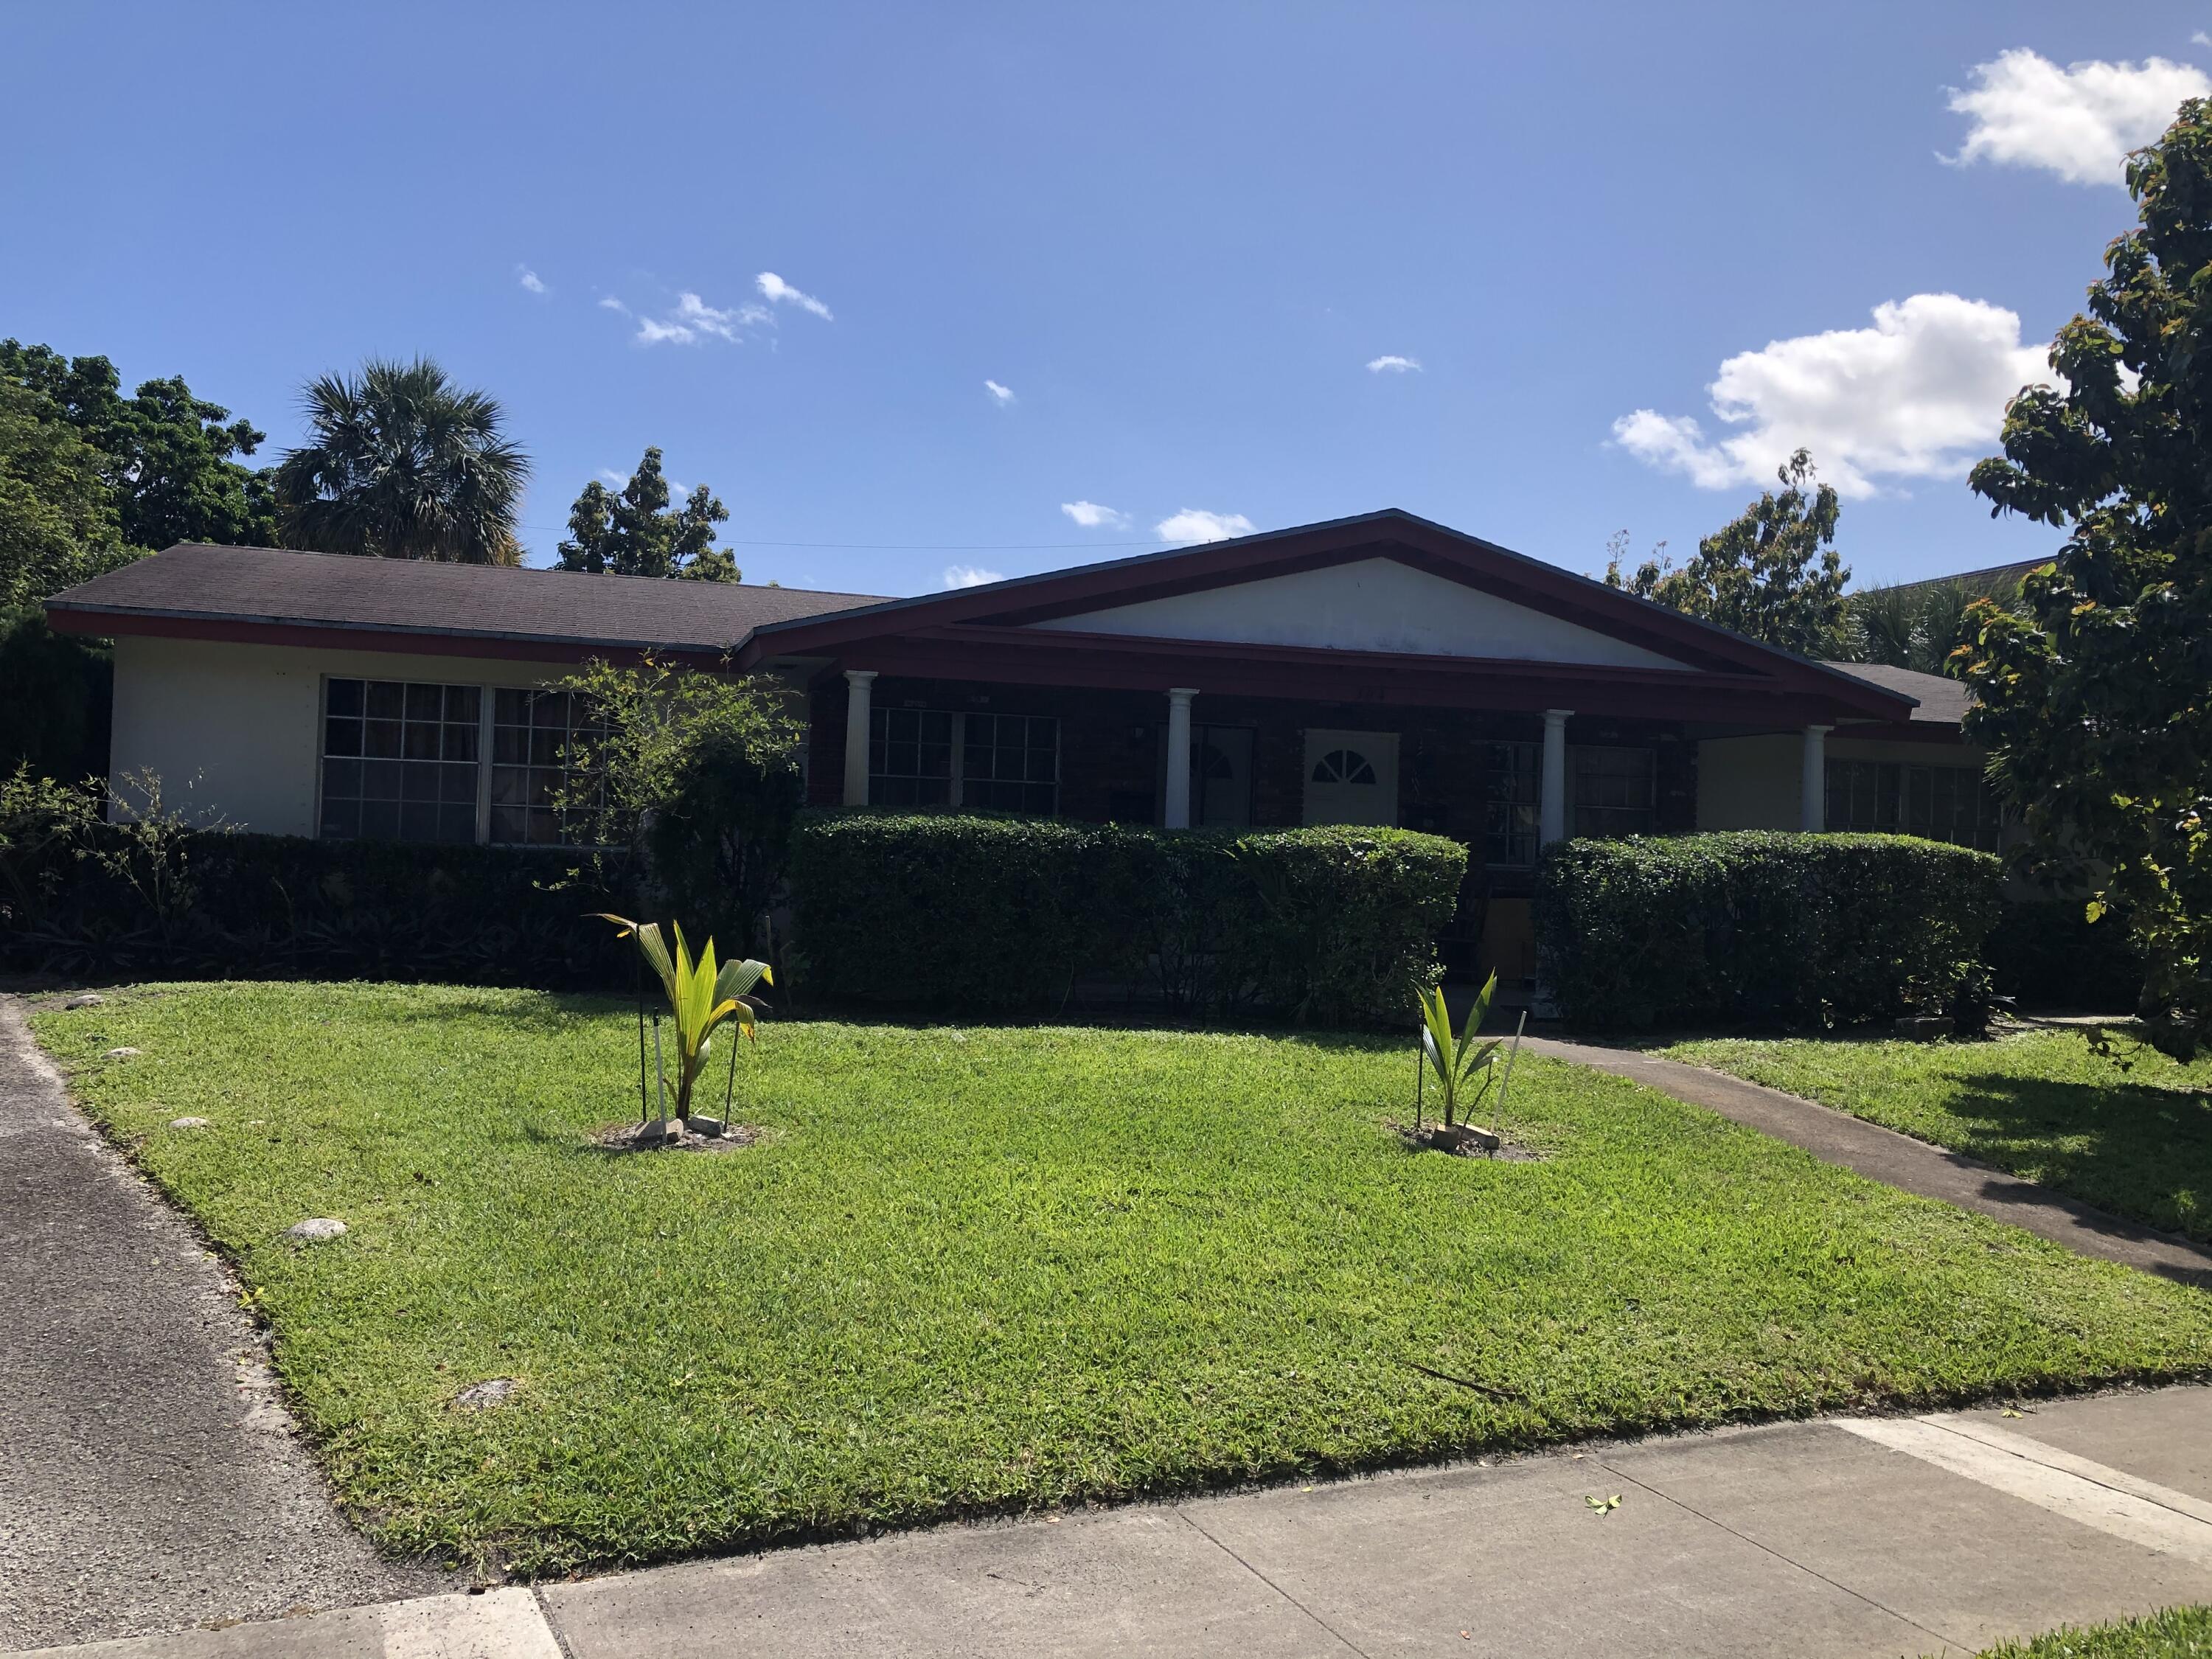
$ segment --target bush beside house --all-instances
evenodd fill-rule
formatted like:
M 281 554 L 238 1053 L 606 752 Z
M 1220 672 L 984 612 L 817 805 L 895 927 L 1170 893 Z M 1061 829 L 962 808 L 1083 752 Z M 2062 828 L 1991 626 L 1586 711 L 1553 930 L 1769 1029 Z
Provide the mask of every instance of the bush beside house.
M 568 867 L 561 854 L 469 846 L 330 842 L 250 834 L 175 830 L 150 838 L 98 823 L 64 837 L 0 836 L 0 968 L 71 977 L 358 979 L 521 986 L 553 989 L 629 987 L 633 954 L 583 917 L 593 911 L 625 908 L 635 901 L 620 879 L 556 887 Z
M 1908 836 L 1736 831 L 1669 838 L 1561 842 L 1546 855 L 1534 904 L 1541 972 L 1568 1023 L 1596 1030 L 1733 1024 L 1831 1027 L 1919 1012 L 1945 1013 L 1975 998 L 1986 978 L 1980 953 L 2000 911 L 2001 866 L 1996 856 Z
M 1071 1003 L 1154 997 L 1193 1015 L 1270 1017 L 1318 1024 L 1410 1016 L 1412 988 L 1435 976 L 1433 940 L 1451 915 L 1468 863 L 1465 847 L 1443 838 L 1393 830 L 1351 827 L 1242 832 L 1149 829 L 957 814 L 857 811 L 810 814 L 794 836 L 791 872 L 805 986 L 819 995 L 948 1009 L 1043 1012 Z

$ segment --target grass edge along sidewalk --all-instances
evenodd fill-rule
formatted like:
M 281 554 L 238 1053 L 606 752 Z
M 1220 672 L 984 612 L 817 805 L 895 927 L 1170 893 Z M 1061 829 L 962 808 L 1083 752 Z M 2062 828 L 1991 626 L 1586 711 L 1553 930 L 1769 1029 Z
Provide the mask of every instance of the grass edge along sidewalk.
M 763 1133 L 740 1152 L 611 1157 L 588 1139 L 635 1101 L 635 1026 L 620 1006 L 507 991 L 374 985 L 155 987 L 33 1022 L 85 1106 L 229 1253 L 275 1338 L 277 1370 L 342 1498 L 385 1548 L 532 1573 L 635 1563 L 931 1520 L 1423 1462 L 1603 1434 L 2197 1375 L 2212 1366 L 2212 1299 L 1858 1178 L 1651 1090 L 1523 1056 L 1506 1131 L 1542 1156 L 1520 1164 L 1411 1154 L 1384 1125 L 1406 1113 L 1412 1068 L 1405 1040 L 1210 1032 L 786 1024 L 738 1061 L 738 1117 Z M 284 1231 L 309 1216 L 344 1220 L 343 1237 L 302 1246 Z M 501 1377 L 519 1385 L 497 1407 L 467 1409 L 462 1390 Z

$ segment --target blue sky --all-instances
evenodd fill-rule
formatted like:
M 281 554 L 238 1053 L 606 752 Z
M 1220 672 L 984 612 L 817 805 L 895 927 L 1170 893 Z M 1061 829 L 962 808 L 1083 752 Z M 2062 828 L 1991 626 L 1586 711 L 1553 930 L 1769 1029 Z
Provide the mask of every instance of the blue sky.
M 1110 5 L 12 7 L 1 15 L 0 333 L 112 357 L 128 381 L 173 373 L 270 430 L 271 454 L 297 438 L 296 387 L 308 374 L 419 351 L 500 397 L 536 465 L 525 538 L 542 562 L 583 483 L 661 445 L 672 478 L 717 489 L 748 579 L 860 592 L 924 592 L 973 569 L 1021 574 L 1237 526 L 1269 529 L 1395 504 L 1581 571 L 1601 569 L 1613 532 L 1682 551 L 1735 511 L 1794 440 L 1851 488 L 1840 538 L 1861 582 L 1984 566 L 2046 550 L 2051 532 L 1989 519 L 1962 483 L 2002 405 L 2130 219 L 2112 155 L 2212 67 L 2212 4 L 1705 6 L 1125 3 Z

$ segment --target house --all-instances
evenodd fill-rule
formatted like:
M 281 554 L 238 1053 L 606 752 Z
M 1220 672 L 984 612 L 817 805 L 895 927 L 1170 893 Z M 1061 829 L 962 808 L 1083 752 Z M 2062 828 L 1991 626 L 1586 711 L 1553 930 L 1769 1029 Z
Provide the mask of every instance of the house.
M 1737 828 L 1898 830 L 1990 847 L 1998 830 L 1977 753 L 1961 741 L 1962 687 L 1910 671 L 1820 664 L 1771 648 L 1471 536 L 1395 510 L 911 599 L 372 560 L 259 549 L 180 545 L 49 599 L 54 628 L 115 639 L 114 776 L 151 773 L 239 827 L 285 835 L 538 844 L 559 838 L 547 799 L 576 708 L 537 687 L 584 659 L 639 654 L 782 677 L 805 696 L 809 795 L 815 803 L 976 808 L 1170 825 L 1396 824 L 1455 836 L 1471 848 L 1475 874 L 1451 949 L 1516 977 L 1534 970 L 1528 908 L 1538 848 L 1558 837 Z

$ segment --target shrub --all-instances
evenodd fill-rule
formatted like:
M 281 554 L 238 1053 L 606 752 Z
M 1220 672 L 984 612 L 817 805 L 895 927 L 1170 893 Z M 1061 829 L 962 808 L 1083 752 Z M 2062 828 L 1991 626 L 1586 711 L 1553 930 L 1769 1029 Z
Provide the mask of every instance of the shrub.
M 1801 1026 L 1846 1024 L 1917 1012 L 1944 1013 L 1974 990 L 1983 943 L 1999 912 L 2000 866 L 1995 856 L 1906 836 L 1736 832 L 1674 837 L 1559 842 L 1545 855 L 1534 907 L 1540 971 L 1566 1020 L 1587 1028 L 1646 1028 L 1720 1022 Z
M 37 772 L 65 780 L 106 774 L 112 700 L 112 652 L 107 643 L 52 633 L 40 609 L 27 606 L 0 613 L 0 706 L 9 715 L 0 725 L 0 774 L 26 762 Z
M 2082 898 L 2007 902 L 1985 948 L 1998 992 L 2029 1009 L 2113 1013 L 2133 1012 L 2143 985 L 2144 961 L 2122 915 L 2107 915 L 2094 925 L 2087 920 Z
M 1150 993 L 1182 1012 L 1221 1016 L 1253 1014 L 1323 1024 L 1401 1015 L 1407 990 L 1434 980 L 1433 938 L 1449 919 L 1466 868 L 1466 849 L 1452 841 L 1399 830 L 1352 827 L 1265 831 L 1174 831 L 971 815 L 856 811 L 806 815 L 793 839 L 792 883 L 805 987 L 821 995 L 978 1011 L 1043 1011 L 1076 1000 L 1130 999 Z
M 582 913 L 629 908 L 635 899 L 620 877 L 556 890 L 552 884 L 563 872 L 557 854 L 494 848 L 329 842 L 240 833 L 181 830 L 151 854 L 129 826 L 92 823 L 62 835 L 0 836 L 0 965 L 16 972 L 91 976 L 374 979 L 527 986 L 544 988 L 629 988 L 634 978 L 633 954 Z M 172 859 L 189 883 L 188 904 L 144 876 L 146 859 Z

